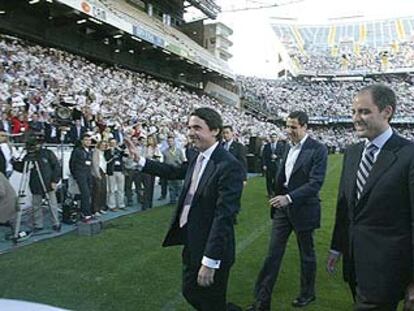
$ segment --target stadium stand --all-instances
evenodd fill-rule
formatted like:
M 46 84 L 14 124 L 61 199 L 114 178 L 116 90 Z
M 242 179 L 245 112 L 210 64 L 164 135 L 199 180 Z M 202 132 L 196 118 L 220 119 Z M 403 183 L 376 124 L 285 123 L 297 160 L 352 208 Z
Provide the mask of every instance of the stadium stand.
M 295 66 L 302 72 L 328 73 L 357 71 L 364 72 L 381 72 L 414 67 L 414 52 L 412 38 L 414 34 L 414 17 L 409 17 L 370 21 L 352 22 L 339 24 L 317 25 L 280 24 L 273 24 L 272 27 L 277 37 L 285 46 Z

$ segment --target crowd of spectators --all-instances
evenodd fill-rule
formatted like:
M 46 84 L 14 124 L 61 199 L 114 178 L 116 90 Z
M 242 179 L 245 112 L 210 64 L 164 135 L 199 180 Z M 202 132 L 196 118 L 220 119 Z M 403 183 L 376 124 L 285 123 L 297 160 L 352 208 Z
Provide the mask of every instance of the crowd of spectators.
M 2 113 L 1 122 L 8 121 L 12 133 L 16 135 L 26 132 L 30 128 L 44 129 L 53 133 L 54 140 L 59 141 L 58 129 L 50 129 L 48 124 L 54 124 L 56 108 L 61 102 L 70 103 L 78 116 L 83 116 L 88 124 L 81 124 L 95 137 L 99 138 L 117 131 L 124 132 L 136 127 L 146 134 L 157 133 L 161 140 L 166 140 L 168 132 L 172 132 L 179 137 L 185 134 L 185 123 L 189 112 L 200 106 L 209 106 L 221 111 L 226 124 L 233 125 L 242 140 L 277 128 L 273 125 L 259 120 L 254 116 L 249 115 L 235 107 L 223 105 L 210 97 L 165 82 L 161 82 L 147 75 L 107 65 L 99 65 L 79 56 L 51 48 L 47 48 L 32 44 L 22 40 L 2 35 L 0 39 L 0 81 L 0 109 Z M 70 130 L 64 142 L 74 142 Z M 19 141 L 18 135 L 15 140 Z
M 395 116 L 413 116 L 414 112 L 414 79 L 411 75 L 403 75 L 385 75 L 377 76 L 365 81 L 309 81 L 296 79 L 287 81 L 283 80 L 274 80 L 260 79 L 253 77 L 239 77 L 238 80 L 244 97 L 251 102 L 252 102 L 262 111 L 277 117 L 285 117 L 292 110 L 299 109 L 303 109 L 312 117 L 350 117 L 351 113 L 350 105 L 354 96 L 358 90 L 367 85 L 374 83 L 384 83 L 391 87 L 396 93 L 398 97 L 398 108 Z
M 310 71 L 320 73 L 331 73 L 343 71 L 382 72 L 395 69 L 406 68 L 410 68 L 414 67 L 414 42 L 409 41 L 398 44 L 392 44 L 386 48 L 377 48 L 366 46 L 361 46 L 356 50 L 352 47 L 351 49 L 317 48 L 307 47 L 306 54 L 301 52 L 297 49 L 289 50 L 292 59 L 297 68 L 304 71 Z
M 0 43 L 0 108 L 1 112 L 0 127 L 12 134 L 15 142 L 21 141 L 22 135 L 30 129 L 44 132 L 48 143 L 75 143 L 87 132 L 95 143 L 103 140 L 108 141 L 113 138 L 122 143 L 123 137 L 129 134 L 138 138 L 154 135 L 160 146 L 167 146 L 167 136 L 174 136 L 178 147 L 182 148 L 186 143 L 186 119 L 191 110 L 201 106 L 213 107 L 222 113 L 226 125 L 232 125 L 238 138 L 242 143 L 247 144 L 252 136 L 266 137 L 274 132 L 281 133 L 282 129 L 274 124 L 258 119 L 254 114 L 250 114 L 238 108 L 223 104 L 208 96 L 165 82 L 153 78 L 147 75 L 104 64 L 97 64 L 82 57 L 52 48 L 43 47 L 23 40 L 8 36 L 0 36 Z M 312 117 L 349 117 L 351 100 L 358 89 L 373 82 L 384 82 L 397 92 L 399 105 L 396 116 L 412 116 L 414 112 L 414 79 L 408 75 L 383 75 L 364 82 L 346 81 L 341 82 L 296 80 L 286 81 L 267 80 L 250 77 L 238 77 L 243 97 L 254 104 L 258 110 L 273 118 L 283 118 L 292 110 L 304 110 Z M 337 126 L 314 129 L 314 134 L 327 144 L 339 150 L 356 139 L 350 130 Z M 63 103 L 70 107 L 73 120 L 64 128 L 56 124 L 57 113 Z M 412 130 L 403 130 L 409 137 Z M 61 136 L 63 128 L 66 134 Z

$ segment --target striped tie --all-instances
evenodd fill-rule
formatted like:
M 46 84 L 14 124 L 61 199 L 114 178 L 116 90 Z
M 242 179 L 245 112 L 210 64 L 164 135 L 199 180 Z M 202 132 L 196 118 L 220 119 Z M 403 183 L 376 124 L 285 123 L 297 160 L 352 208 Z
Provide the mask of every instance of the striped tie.
M 374 155 L 375 153 L 378 149 L 378 147 L 373 144 L 369 144 L 365 149 L 365 150 L 362 157 L 357 174 L 357 183 L 356 181 L 357 189 L 357 200 L 359 200 L 363 191 L 364 187 L 369 176 L 369 174 L 374 164 Z

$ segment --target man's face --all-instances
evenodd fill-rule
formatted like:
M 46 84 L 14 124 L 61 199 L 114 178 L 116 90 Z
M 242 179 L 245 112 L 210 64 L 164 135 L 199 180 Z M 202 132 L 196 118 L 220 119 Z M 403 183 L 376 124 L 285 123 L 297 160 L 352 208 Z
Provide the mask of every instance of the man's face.
M 91 143 L 91 138 L 89 137 L 85 137 L 84 139 L 83 137 L 82 144 L 83 146 L 87 148 L 90 147 Z
M 194 144 L 199 150 L 204 151 L 213 145 L 216 141 L 216 136 L 220 131 L 217 129 L 210 130 L 206 122 L 202 119 L 196 116 L 190 116 L 188 124 L 188 134 L 191 140 Z
M 168 138 L 167 142 L 169 147 L 171 147 L 175 146 L 175 143 L 174 138 Z
M 223 132 L 222 132 L 224 140 L 228 142 L 229 141 L 233 138 L 233 132 L 228 128 L 223 129 Z
M 370 92 L 365 92 L 358 94 L 354 100 L 352 107 L 352 117 L 355 129 L 358 137 L 362 138 L 366 138 L 371 140 L 378 136 L 386 130 L 388 126 L 388 121 L 391 117 L 392 113 L 392 107 L 388 106 L 381 111 L 380 111 L 378 107 L 374 102 L 372 96 Z
M 304 137 L 306 134 L 307 125 L 305 123 L 302 127 L 299 122 L 298 119 L 288 118 L 286 122 L 286 129 L 288 136 L 293 143 L 296 144 L 300 142 Z
M 270 137 L 271 143 L 273 143 L 277 142 L 277 135 L 271 135 L 271 139 Z

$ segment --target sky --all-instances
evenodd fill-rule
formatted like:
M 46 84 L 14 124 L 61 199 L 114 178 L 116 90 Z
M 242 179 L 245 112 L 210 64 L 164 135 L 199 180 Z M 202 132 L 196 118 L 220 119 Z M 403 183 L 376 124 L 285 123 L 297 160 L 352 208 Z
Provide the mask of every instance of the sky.
M 230 38 L 234 44 L 230 51 L 234 57 L 228 62 L 236 74 L 251 75 L 270 78 L 275 76 L 275 62 L 277 53 L 276 38 L 270 26 L 273 17 L 283 17 L 296 18 L 300 24 L 317 24 L 328 23 L 330 18 L 336 18 L 346 16 L 359 16 L 363 15 L 366 20 L 408 16 L 414 16 L 414 0 L 394 0 L 390 1 L 378 0 L 292 0 L 216 0 L 224 12 L 219 15 L 218 20 L 224 23 L 233 29 L 234 33 Z M 278 7 L 264 9 L 233 12 L 225 12 L 230 9 L 270 5 L 275 3 L 282 4 Z

